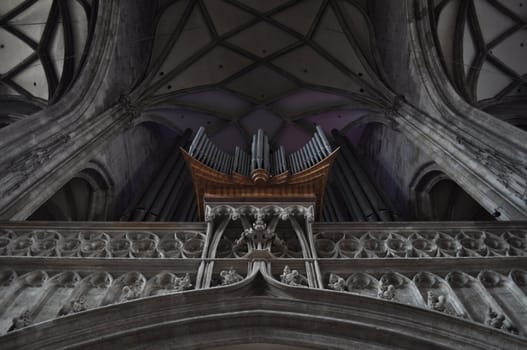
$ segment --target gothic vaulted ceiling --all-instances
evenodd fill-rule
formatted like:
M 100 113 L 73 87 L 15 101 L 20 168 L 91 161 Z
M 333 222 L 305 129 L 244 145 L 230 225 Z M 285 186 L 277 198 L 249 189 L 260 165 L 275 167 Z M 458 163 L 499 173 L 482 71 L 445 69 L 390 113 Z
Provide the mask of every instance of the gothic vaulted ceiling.
M 97 0 L 73 0 L 69 1 L 51 0 L 1 0 L 0 6 L 0 127 L 33 112 L 46 105 L 56 102 L 70 87 L 84 61 L 92 30 L 94 26 L 97 8 Z
M 387 104 L 387 92 L 378 63 L 372 27 L 367 14 L 366 1 L 341 0 L 265 0 L 177 0 L 161 2 L 149 74 L 141 89 L 141 98 L 149 118 L 168 121 L 180 129 L 191 128 L 195 130 L 202 125 L 206 126 L 208 135 L 226 150 L 232 150 L 235 145 L 246 145 L 250 135 L 262 127 L 274 142 L 292 150 L 304 144 L 312 132 L 314 123 L 322 125 L 328 133 L 333 128 L 342 129 L 349 134 L 360 132 L 353 128 L 367 111 L 383 110 Z
M 468 102 L 520 127 L 527 128 L 527 115 L 525 111 L 527 103 L 527 1 L 523 0 L 433 0 L 434 21 L 437 31 L 437 39 L 447 73 L 456 89 Z

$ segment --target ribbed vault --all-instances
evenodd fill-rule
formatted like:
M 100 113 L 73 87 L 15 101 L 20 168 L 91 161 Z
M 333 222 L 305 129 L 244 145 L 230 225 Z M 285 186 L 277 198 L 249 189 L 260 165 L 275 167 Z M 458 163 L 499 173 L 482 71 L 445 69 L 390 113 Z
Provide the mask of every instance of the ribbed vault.
M 436 30 L 438 47 L 441 51 L 444 67 L 453 84 L 461 96 L 473 105 L 523 128 L 527 127 L 526 115 L 524 111 L 527 103 L 527 67 L 525 63 L 527 59 L 527 4 L 521 1 L 499 0 L 470 1 L 450 0 L 435 0 L 430 2 L 433 13 L 432 20 Z
M 0 2 L 0 83 L 0 126 L 8 124 L 45 106 L 56 102 L 72 85 L 86 57 L 97 12 L 97 0 L 87 0 L 62 1 L 54 0 L 10 0 Z
M 306 142 L 313 131 L 313 123 L 320 123 L 328 132 L 333 128 L 342 129 L 370 111 L 386 110 L 390 94 L 383 81 L 381 69 L 378 64 L 377 53 L 365 2 L 352 0 L 266 1 L 211 0 L 195 1 L 180 0 L 165 2 L 160 9 L 149 75 L 139 90 L 146 114 L 170 119 L 175 126 L 181 129 L 206 126 L 214 142 L 231 151 L 235 145 L 245 145 L 256 129 L 263 128 L 274 142 L 285 145 L 288 150 L 295 149 Z

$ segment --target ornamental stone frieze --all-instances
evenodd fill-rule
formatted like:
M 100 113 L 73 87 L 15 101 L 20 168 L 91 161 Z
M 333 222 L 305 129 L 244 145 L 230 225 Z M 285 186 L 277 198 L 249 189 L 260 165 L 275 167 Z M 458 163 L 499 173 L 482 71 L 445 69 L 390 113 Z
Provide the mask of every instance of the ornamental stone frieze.
M 3 223 L 0 238 L 1 249 L 0 298 L 0 332 L 9 335 L 77 315 L 89 315 L 104 306 L 134 303 L 153 297 L 180 295 L 184 298 L 194 291 L 221 290 L 225 288 L 241 288 L 258 273 L 266 275 L 266 282 L 258 287 L 261 293 L 269 283 L 297 296 L 299 288 L 345 296 L 378 300 L 436 313 L 515 336 L 525 337 L 527 333 L 525 314 L 527 307 L 527 266 L 525 262 L 525 243 L 527 232 L 521 223 L 449 223 L 365 223 L 345 224 L 313 223 L 313 203 L 206 203 L 208 223 L 146 223 L 48 224 L 46 228 L 28 223 Z M 12 338 L 0 336 L 0 344 Z

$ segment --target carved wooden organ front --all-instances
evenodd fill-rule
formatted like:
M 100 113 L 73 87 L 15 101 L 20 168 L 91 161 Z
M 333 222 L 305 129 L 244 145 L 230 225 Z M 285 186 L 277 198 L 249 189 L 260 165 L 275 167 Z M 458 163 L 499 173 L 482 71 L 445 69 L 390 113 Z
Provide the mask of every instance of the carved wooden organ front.
M 198 204 L 200 217 L 204 218 L 204 203 L 212 201 L 242 202 L 253 201 L 279 202 L 286 201 L 314 202 L 316 213 L 321 212 L 324 193 L 330 169 L 337 152 L 333 150 L 322 129 L 317 125 L 315 134 L 306 145 L 291 154 L 287 155 L 282 146 L 271 149 L 267 135 L 260 129 L 252 138 L 251 148 L 249 154 L 237 146 L 233 155 L 226 153 L 213 144 L 206 135 L 204 128 L 200 128 L 190 146 L 189 151 L 181 150 L 188 164 L 195 189 Z

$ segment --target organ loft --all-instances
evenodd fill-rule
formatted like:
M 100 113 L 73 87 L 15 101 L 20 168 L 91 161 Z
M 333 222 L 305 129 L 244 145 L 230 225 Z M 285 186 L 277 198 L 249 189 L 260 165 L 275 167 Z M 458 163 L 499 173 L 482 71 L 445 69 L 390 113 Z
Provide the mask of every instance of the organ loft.
M 206 349 L 210 350 L 397 349 L 527 349 L 527 77 L 527 2 L 505 0 L 7 0 L 0 2 L 0 349 Z

